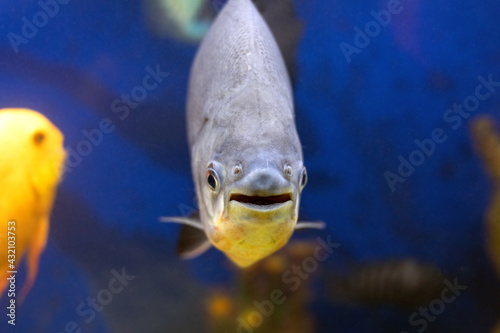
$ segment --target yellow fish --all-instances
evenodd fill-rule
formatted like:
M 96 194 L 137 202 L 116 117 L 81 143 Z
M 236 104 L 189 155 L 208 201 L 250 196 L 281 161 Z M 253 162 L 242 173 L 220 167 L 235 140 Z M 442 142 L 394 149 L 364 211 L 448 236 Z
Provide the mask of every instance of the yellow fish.
M 40 255 L 43 251 L 47 241 L 49 226 L 49 218 L 52 208 L 57 186 L 61 175 L 66 154 L 63 145 L 63 135 L 49 120 L 38 112 L 26 109 L 1 109 L 0 114 L 0 292 L 4 292 L 8 284 L 7 271 L 17 270 L 23 257 L 27 254 L 27 262 L 28 274 L 23 288 L 19 296 L 20 301 L 24 298 L 34 283 L 38 271 Z M 8 251 L 8 247 L 15 243 L 14 248 Z

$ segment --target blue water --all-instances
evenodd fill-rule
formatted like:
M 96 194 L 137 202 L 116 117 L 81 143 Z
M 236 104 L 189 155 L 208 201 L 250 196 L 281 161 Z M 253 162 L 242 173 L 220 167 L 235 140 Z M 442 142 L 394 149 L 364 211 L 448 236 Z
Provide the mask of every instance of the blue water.
M 16 332 L 124 332 L 158 332 L 166 326 L 169 332 L 203 331 L 202 315 L 203 294 L 213 286 L 231 283 L 236 270 L 219 251 L 212 250 L 193 261 L 181 261 L 174 255 L 178 226 L 158 223 L 158 216 L 185 214 L 196 208 L 186 139 L 184 109 L 189 70 L 197 45 L 156 36 L 148 28 L 142 1 L 95 2 L 74 0 L 60 5 L 57 13 L 14 48 L 8 33 L 22 35 L 23 17 L 31 23 L 42 7 L 35 1 L 0 1 L 0 108 L 23 107 L 39 110 L 63 131 L 72 166 L 60 186 L 53 213 L 48 247 L 43 254 L 38 279 L 24 305 L 18 311 Z M 302 141 L 309 180 L 301 201 L 301 217 L 306 220 L 323 220 L 328 224 L 326 231 L 305 233 L 311 236 L 331 234 L 342 248 L 323 264 L 331 271 L 340 271 L 351 263 L 393 258 L 412 257 L 437 265 L 469 288 L 428 327 L 426 332 L 487 332 L 500 316 L 499 285 L 484 251 L 483 218 L 491 186 L 471 145 L 468 129 L 470 119 L 479 114 L 489 114 L 500 120 L 500 86 L 478 105 L 471 118 L 449 121 L 442 118 L 450 107 L 474 94 L 480 76 L 500 82 L 500 2 L 492 0 L 478 2 L 441 0 L 401 1 L 387 26 L 372 30 L 367 38 L 357 44 L 357 51 L 347 56 L 340 45 L 355 47 L 356 27 L 364 31 L 374 18 L 369 12 L 386 9 L 391 1 L 343 1 L 295 0 L 296 8 L 305 30 L 297 54 L 295 93 L 298 131 Z M 319 296 L 312 305 L 319 332 L 417 332 L 408 322 L 408 316 L 397 311 L 347 308 Z M 397 173 L 400 155 L 407 160 L 417 147 L 414 141 L 429 139 L 438 127 L 447 138 L 402 182 L 395 184 L 393 192 L 383 174 L 387 171 Z M 122 267 L 136 278 L 92 317 L 78 313 L 79 304 L 97 295 Z M 144 99 L 115 113 L 114 101 L 138 91 L 150 69 L 165 73 Z M 82 146 L 88 140 L 82 131 L 96 132 L 104 118 L 111 130 L 95 137 L 97 144 Z M 7 331 L 4 314 L 0 330 Z

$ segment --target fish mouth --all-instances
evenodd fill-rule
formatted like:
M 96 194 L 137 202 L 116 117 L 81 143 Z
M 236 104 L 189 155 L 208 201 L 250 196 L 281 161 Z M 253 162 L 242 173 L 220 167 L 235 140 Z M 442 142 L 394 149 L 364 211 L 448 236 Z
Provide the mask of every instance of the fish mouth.
M 277 195 L 265 196 L 254 195 L 250 196 L 248 195 L 235 193 L 230 195 L 229 202 L 234 201 L 247 207 L 252 209 L 263 210 L 272 210 L 277 208 L 287 203 L 288 202 L 292 201 L 292 193 L 286 193 Z

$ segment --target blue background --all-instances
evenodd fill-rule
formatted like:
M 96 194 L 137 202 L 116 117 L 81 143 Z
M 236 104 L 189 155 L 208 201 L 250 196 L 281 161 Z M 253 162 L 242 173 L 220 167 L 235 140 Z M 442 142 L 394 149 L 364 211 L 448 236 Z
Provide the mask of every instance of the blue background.
M 174 255 L 178 226 L 159 223 L 158 216 L 182 215 L 196 208 L 186 139 L 184 108 L 189 70 L 197 45 L 156 36 L 148 28 L 148 20 L 141 1 L 70 1 L 15 53 L 7 35 L 12 32 L 21 35 L 24 16 L 31 20 L 41 7 L 34 1 L 4 1 L 0 1 L 0 107 L 27 107 L 44 113 L 65 134 L 65 147 L 74 150 L 85 137 L 82 131 L 97 129 L 102 118 L 110 118 L 115 128 L 63 179 L 54 208 L 48 245 L 43 255 L 38 280 L 17 316 L 17 332 L 63 332 L 67 322 L 75 321 L 84 332 L 158 332 L 168 326 L 168 332 L 205 331 L 204 321 L 185 318 L 203 318 L 204 296 L 212 286 L 232 283 L 236 270 L 219 251 L 212 250 L 193 261 L 181 261 Z M 474 93 L 480 75 L 500 81 L 500 3 L 496 0 L 478 2 L 441 0 L 401 1 L 402 11 L 348 62 L 340 47 L 341 42 L 354 44 L 355 27 L 364 28 L 373 18 L 369 11 L 386 9 L 388 1 L 329 1 L 295 0 L 296 10 L 305 27 L 298 51 L 295 90 L 297 123 L 310 179 L 301 201 L 301 220 L 323 220 L 329 225 L 325 231 L 304 233 L 312 237 L 330 234 L 342 247 L 325 263 L 327 271 L 340 272 L 351 264 L 391 258 L 412 257 L 438 266 L 469 288 L 430 325 L 426 332 L 486 332 L 500 316 L 499 285 L 484 250 L 483 218 L 491 187 L 471 144 L 467 118 L 455 131 L 442 118 L 446 110 Z M 319 332 L 416 332 L 408 323 L 408 313 L 367 308 L 346 308 L 319 296 L 313 304 Z M 384 177 L 385 171 L 397 172 L 399 154 L 406 158 L 417 148 L 413 140 L 429 138 L 434 128 L 442 128 L 449 137 L 392 193 Z M 123 269 L 136 278 L 88 323 L 75 311 L 79 304 L 106 287 L 114 269 Z M 123 121 L 111 108 L 112 102 L 141 84 L 149 66 L 170 73 Z M 500 120 L 500 87 L 473 114 L 490 114 Z M 7 325 L 3 318 L 0 324 L 2 332 Z

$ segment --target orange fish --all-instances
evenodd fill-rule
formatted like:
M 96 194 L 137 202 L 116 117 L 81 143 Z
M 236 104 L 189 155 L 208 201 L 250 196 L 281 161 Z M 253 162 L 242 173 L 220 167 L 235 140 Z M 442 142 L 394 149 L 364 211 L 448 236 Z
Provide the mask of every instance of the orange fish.
M 0 292 L 4 292 L 8 284 L 8 271 L 18 270 L 20 261 L 27 255 L 27 262 L 28 274 L 24 285 L 18 298 L 22 301 L 33 285 L 38 271 L 40 256 L 44 249 L 47 241 L 49 226 L 49 218 L 52 208 L 57 186 L 61 176 L 66 153 L 63 147 L 63 135 L 49 120 L 38 112 L 26 109 L 1 109 L 0 114 Z

